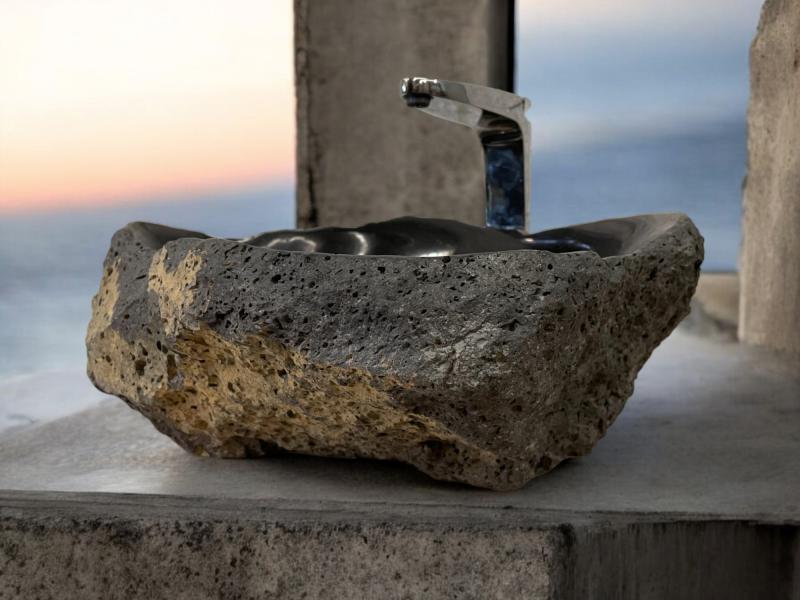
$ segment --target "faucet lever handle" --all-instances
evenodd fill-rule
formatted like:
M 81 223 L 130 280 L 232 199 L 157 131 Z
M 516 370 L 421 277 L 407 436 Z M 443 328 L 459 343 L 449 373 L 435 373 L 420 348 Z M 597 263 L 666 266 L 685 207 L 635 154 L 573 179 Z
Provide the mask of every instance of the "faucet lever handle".
M 493 228 L 525 231 L 529 225 L 530 155 L 530 124 L 524 114 L 531 104 L 528 99 L 506 91 L 474 84 L 419 77 L 406 77 L 401 82 L 401 94 L 408 106 L 445 120 L 476 129 L 484 150 L 486 201 L 486 226 Z

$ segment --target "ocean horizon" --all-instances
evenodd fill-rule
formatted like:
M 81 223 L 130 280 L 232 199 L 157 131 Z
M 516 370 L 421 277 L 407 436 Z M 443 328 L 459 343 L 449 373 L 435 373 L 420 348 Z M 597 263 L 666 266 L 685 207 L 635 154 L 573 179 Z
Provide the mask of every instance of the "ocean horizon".
M 267 230 L 289 228 L 294 226 L 294 191 L 291 185 L 255 187 L 237 192 L 209 193 L 187 197 L 0 217 L 0 379 L 36 372 L 83 369 L 85 364 L 84 334 L 91 314 L 91 300 L 99 283 L 103 261 L 112 234 L 129 222 L 139 220 L 158 222 L 224 237 L 243 237 Z M 699 128 L 567 146 L 533 153 L 532 212 L 533 231 L 593 220 L 655 212 L 683 212 L 691 216 L 706 239 L 705 271 L 735 271 L 740 241 L 741 186 L 746 164 L 746 133 L 744 119 L 733 119 Z

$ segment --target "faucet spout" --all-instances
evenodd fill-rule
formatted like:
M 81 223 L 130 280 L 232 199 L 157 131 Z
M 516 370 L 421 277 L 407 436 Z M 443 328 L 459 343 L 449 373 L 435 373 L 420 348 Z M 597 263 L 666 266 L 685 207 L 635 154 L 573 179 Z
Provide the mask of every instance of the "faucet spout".
M 530 161 L 530 125 L 524 113 L 530 105 L 530 100 L 505 91 L 473 84 L 418 77 L 407 77 L 401 82 L 401 94 L 409 107 L 413 107 L 439 118 L 476 129 L 484 151 L 486 200 L 486 226 L 498 229 L 525 231 L 529 225 Z

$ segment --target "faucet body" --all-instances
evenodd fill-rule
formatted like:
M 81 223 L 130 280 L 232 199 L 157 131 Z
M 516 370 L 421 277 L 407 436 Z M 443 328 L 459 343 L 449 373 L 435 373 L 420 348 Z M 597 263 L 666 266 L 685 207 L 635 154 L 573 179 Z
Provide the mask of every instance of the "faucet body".
M 408 77 L 401 82 L 401 93 L 408 106 L 421 110 L 436 117 L 476 129 L 484 151 L 486 199 L 486 225 L 491 228 L 522 231 L 527 230 L 529 225 L 530 147 L 530 125 L 524 113 L 530 105 L 529 100 L 509 92 L 479 85 L 418 77 Z

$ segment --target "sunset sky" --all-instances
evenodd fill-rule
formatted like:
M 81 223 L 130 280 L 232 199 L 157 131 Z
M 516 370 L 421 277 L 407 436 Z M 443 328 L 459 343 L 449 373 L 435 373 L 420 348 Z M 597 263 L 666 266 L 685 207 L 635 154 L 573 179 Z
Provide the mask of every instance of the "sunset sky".
M 291 0 L 1 0 L 0 13 L 0 214 L 143 199 L 151 197 L 292 181 L 294 166 L 294 114 Z M 559 40 L 613 37 L 620 31 L 638 31 L 644 40 L 651 33 L 679 45 L 684 35 L 710 47 L 727 30 L 740 37 L 743 50 L 757 17 L 758 0 L 570 0 L 520 0 L 520 40 L 529 35 L 546 41 L 555 53 L 569 51 Z M 709 103 L 707 110 L 724 110 L 724 96 L 720 105 Z M 585 105 L 577 104 L 570 110 L 587 112 Z M 552 112 L 553 123 L 564 116 Z
M 290 179 L 293 175 L 294 115 L 291 0 L 238 0 L 234 2 L 191 0 L 2 0 L 0 10 L 0 211 L 15 211 L 43 206 L 90 203 L 258 183 L 272 179 Z

